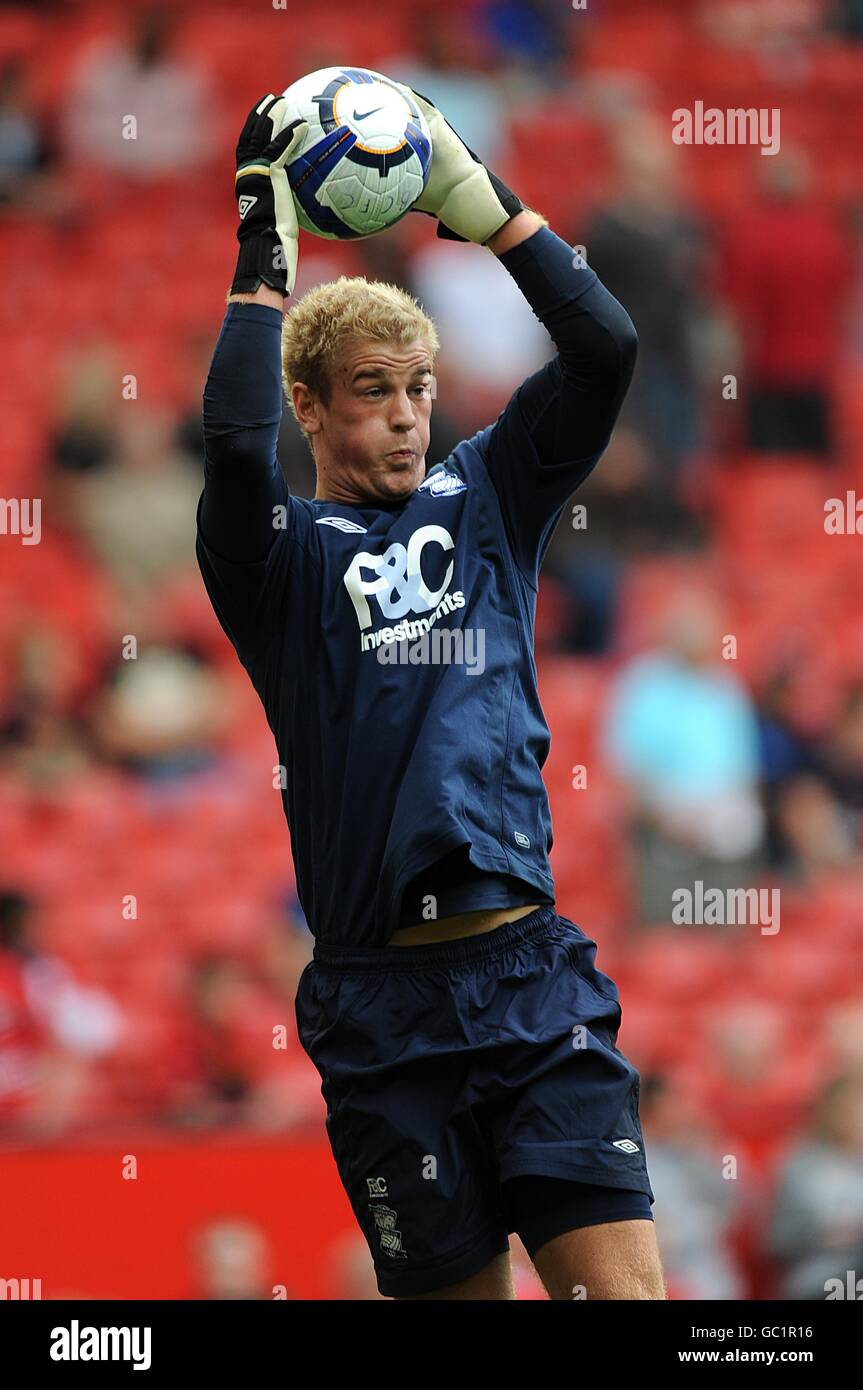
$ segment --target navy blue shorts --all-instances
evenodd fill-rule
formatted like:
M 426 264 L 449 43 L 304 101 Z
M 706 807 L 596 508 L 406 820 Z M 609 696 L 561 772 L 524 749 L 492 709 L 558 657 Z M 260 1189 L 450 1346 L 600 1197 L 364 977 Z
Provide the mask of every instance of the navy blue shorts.
M 372 1253 L 380 1293 L 396 1297 L 428 1293 L 468 1278 L 509 1248 L 508 1233 L 531 1221 L 516 1177 L 539 1174 L 573 1183 L 564 1229 L 597 1222 L 650 1216 L 651 1191 L 638 1112 L 639 1073 L 615 1045 L 621 1018 L 617 985 L 594 966 L 596 943 L 551 907 L 541 907 L 530 915 L 482 934 L 438 944 L 350 949 L 317 945 L 299 983 L 296 1006 L 299 1040 L 321 1075 L 328 1136 L 341 1180 Z M 560 1233 L 546 1201 L 525 1244 Z M 609 1190 L 606 1203 L 578 1184 Z

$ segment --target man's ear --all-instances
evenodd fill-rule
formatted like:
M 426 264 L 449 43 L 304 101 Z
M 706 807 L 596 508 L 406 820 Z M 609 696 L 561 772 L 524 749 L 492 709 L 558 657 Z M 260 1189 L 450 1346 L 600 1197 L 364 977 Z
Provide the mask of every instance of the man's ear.
M 321 428 L 318 399 L 305 383 L 295 382 L 291 388 L 292 400 L 299 424 L 308 435 L 318 433 Z

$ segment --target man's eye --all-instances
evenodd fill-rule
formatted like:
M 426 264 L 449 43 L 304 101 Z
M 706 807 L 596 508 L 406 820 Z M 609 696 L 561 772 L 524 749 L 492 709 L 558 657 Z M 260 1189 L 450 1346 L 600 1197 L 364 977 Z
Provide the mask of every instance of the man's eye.
M 421 383 L 413 386 L 411 389 L 424 395 L 430 390 L 430 383 Z M 382 392 L 382 388 L 378 387 L 368 388 L 362 393 L 366 396 L 377 394 Z

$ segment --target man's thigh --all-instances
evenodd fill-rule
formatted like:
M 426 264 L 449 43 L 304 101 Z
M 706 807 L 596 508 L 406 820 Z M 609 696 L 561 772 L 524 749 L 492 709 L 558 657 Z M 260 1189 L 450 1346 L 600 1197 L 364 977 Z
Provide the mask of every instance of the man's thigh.
M 512 1178 L 503 1184 L 502 1195 L 509 1229 L 518 1233 L 551 1298 L 665 1298 L 649 1198 L 643 1192 L 600 1184 L 591 1184 L 539 1175 Z
M 597 1300 L 663 1300 L 667 1297 L 653 1220 L 640 1219 L 582 1228 L 558 1235 L 534 1253 L 533 1262 L 550 1298 L 554 1300 L 592 1299 Z

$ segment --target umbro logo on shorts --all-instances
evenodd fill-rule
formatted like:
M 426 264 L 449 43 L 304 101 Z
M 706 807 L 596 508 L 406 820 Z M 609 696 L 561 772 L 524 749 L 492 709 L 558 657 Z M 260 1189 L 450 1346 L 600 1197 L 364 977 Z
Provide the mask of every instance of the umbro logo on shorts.
M 629 1138 L 615 1141 L 611 1141 L 613 1145 L 622 1151 L 630 1154 L 640 1152 L 639 1146 Z

